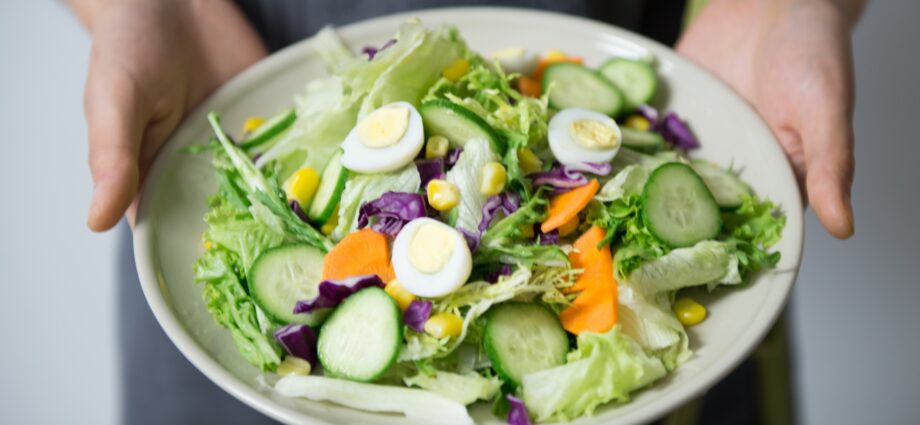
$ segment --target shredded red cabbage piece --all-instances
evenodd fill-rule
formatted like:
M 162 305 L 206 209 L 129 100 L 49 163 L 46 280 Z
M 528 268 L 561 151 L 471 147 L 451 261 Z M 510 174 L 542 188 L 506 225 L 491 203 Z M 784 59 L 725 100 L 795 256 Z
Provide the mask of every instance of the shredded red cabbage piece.
M 372 46 L 366 46 L 362 48 L 361 52 L 368 55 L 368 61 L 373 60 L 376 55 L 380 52 L 395 44 L 397 40 L 395 39 L 390 39 L 384 44 L 380 48 L 376 48 Z
M 358 221 L 358 228 L 365 228 L 370 222 L 372 217 L 377 219 L 371 226 L 372 230 L 395 237 L 406 223 L 414 219 L 427 216 L 426 202 L 423 196 L 417 193 L 399 192 L 386 192 L 380 198 L 364 204 L 360 207 Z
M 444 179 L 446 175 L 445 172 L 445 158 L 441 157 L 436 158 L 416 160 L 415 163 L 419 173 L 421 181 L 421 187 L 426 188 L 428 183 L 432 180 L 437 179 Z
M 570 189 L 582 186 L 588 183 L 588 180 L 584 173 L 588 173 L 603 176 L 608 175 L 612 170 L 612 166 L 608 163 L 590 163 L 586 162 L 572 165 L 556 165 L 548 171 L 534 173 L 530 175 L 534 185 L 539 186 L 546 185 L 551 186 L 557 189 Z
M 431 301 L 423 301 L 413 300 L 403 314 L 403 322 L 410 328 L 417 332 L 424 332 L 424 325 L 430 316 L 432 310 L 433 304 Z
M 336 307 L 346 298 L 364 288 L 375 286 L 383 288 L 385 284 L 378 275 L 360 275 L 338 280 L 327 280 L 320 283 L 318 287 L 318 295 L 312 300 L 301 300 L 296 302 L 293 313 L 308 313 L 319 309 Z
M 533 225 L 534 238 L 534 242 L 539 241 L 539 245 L 543 245 L 558 244 L 560 239 L 559 235 L 558 230 L 553 230 L 544 234 L 542 231 L 540 222 Z
M 523 401 L 507 393 L 506 397 L 511 407 L 507 419 L 507 423 L 510 425 L 531 425 L 529 414 Z
M 504 192 L 500 194 L 492 196 L 487 200 L 482 209 L 482 219 L 478 228 L 480 235 L 489 227 L 500 212 L 506 215 L 513 213 L 520 207 L 521 200 L 519 195 L 513 192 Z
M 301 207 L 298 201 L 294 200 L 290 200 L 289 205 L 292 210 L 298 218 L 302 221 L 306 223 L 308 222 L 308 218 L 305 212 Z
M 661 135 L 675 146 L 683 150 L 688 150 L 698 148 L 700 144 L 693 133 L 684 121 L 679 118 L 675 112 L 668 112 L 658 127 Z
M 502 264 L 501 266 L 494 270 L 484 276 L 484 281 L 491 283 L 496 283 L 501 276 L 506 276 L 512 274 L 512 267 L 507 264 Z
M 477 249 L 480 242 L 481 236 L 480 234 L 466 229 L 458 227 L 457 229 L 463 236 L 466 242 L 471 253 Z
M 316 351 L 317 336 L 311 327 L 303 324 L 289 324 L 275 331 L 273 335 L 282 346 L 288 354 L 302 359 L 307 361 L 315 368 L 318 362 Z
M 451 168 L 458 160 L 463 150 L 462 148 L 453 148 L 448 152 L 446 165 Z
M 638 106 L 636 110 L 637 113 L 645 118 L 650 124 L 650 131 L 657 131 L 657 127 L 659 118 L 659 114 L 657 110 L 653 107 L 649 105 L 644 104 Z

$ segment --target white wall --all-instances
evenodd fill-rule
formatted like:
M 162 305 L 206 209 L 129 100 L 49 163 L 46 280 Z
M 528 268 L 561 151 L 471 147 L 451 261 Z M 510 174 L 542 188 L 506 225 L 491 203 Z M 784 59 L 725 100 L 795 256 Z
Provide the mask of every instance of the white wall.
M 0 148 L 0 263 L 3 279 L 0 295 L 0 326 L 2 337 L 0 352 L 0 424 L 26 424 L 80 423 L 104 425 L 117 423 L 117 407 L 114 296 L 114 234 L 94 235 L 84 225 L 92 185 L 86 162 L 86 131 L 82 118 L 82 87 L 86 72 L 90 39 L 61 3 L 48 1 L 8 0 L 0 3 Z
M 90 40 L 61 4 L 49 1 L 9 0 L 0 3 L 0 134 L 5 140 L 0 162 L 0 266 L 5 280 L 0 301 L 0 328 L 3 338 L 0 361 L 0 424 L 92 423 L 102 425 L 118 423 L 114 299 L 115 234 L 94 235 L 85 229 L 84 218 L 92 187 L 86 165 L 85 127 L 82 120 L 81 95 Z M 858 97 L 856 124 L 858 169 L 854 197 L 856 205 L 856 237 L 843 243 L 826 236 L 811 213 L 808 217 L 805 259 L 792 303 L 802 418 L 808 424 L 916 423 L 920 413 L 916 397 L 920 371 L 915 358 L 920 349 L 920 281 L 913 266 L 920 263 L 920 231 L 914 219 L 920 210 L 920 168 L 914 162 L 920 158 L 920 138 L 914 130 L 920 108 L 920 94 L 915 75 L 920 67 L 919 1 L 874 1 L 855 35 Z

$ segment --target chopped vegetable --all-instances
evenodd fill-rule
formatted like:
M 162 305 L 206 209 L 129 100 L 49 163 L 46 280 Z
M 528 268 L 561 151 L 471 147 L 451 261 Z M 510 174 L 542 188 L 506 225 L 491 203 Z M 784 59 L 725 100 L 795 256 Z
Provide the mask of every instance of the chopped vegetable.
M 425 188 L 430 181 L 437 179 L 443 180 L 446 174 L 445 163 L 445 159 L 442 157 L 435 157 L 437 158 L 422 160 L 416 160 L 415 163 L 418 170 L 421 182 L 421 187 Z
M 385 235 L 370 229 L 364 229 L 350 234 L 340 241 L 325 257 L 323 267 L 323 280 L 335 280 L 371 274 L 375 275 L 384 281 L 392 281 L 395 276 L 390 260 L 389 243 Z
M 420 195 L 415 193 L 395 192 L 386 192 L 379 198 L 360 206 L 357 228 L 363 228 L 371 224 L 371 229 L 390 236 L 395 237 L 406 223 L 414 219 L 427 216 L 424 198 Z M 370 223 L 371 218 L 375 218 L 374 223 Z
M 384 288 L 384 284 L 377 275 L 361 275 L 338 280 L 326 280 L 320 283 L 318 290 L 318 294 L 314 299 L 298 301 L 294 308 L 294 313 L 308 313 L 320 309 L 336 307 L 351 295 L 365 288 L 372 287 Z
M 501 381 L 496 377 L 486 377 L 474 372 L 468 372 L 461 374 L 437 370 L 432 374 L 420 373 L 414 376 L 402 378 L 405 385 L 417 387 L 434 392 L 464 405 L 468 405 L 478 400 L 490 400 L 500 391 Z
M 593 226 L 575 242 L 573 250 L 570 254 L 570 262 L 584 269 L 573 286 L 566 288 L 566 292 L 580 292 L 571 305 L 560 313 L 560 320 L 567 331 L 577 335 L 586 331 L 601 333 L 608 331 L 617 321 L 617 284 L 614 278 L 612 257 L 609 246 L 605 244 L 598 249 L 605 232 L 598 226 Z
M 405 310 L 403 316 L 403 322 L 410 328 L 417 332 L 425 332 L 425 325 L 431 315 L 432 305 L 433 305 L 431 301 L 425 301 L 413 300 Z
M 283 377 L 288 376 L 308 376 L 313 368 L 309 362 L 298 357 L 292 356 L 286 356 L 279 366 L 276 371 L 278 375 Z
M 523 401 L 507 393 L 506 398 L 510 404 L 510 410 L 508 414 L 507 421 L 508 425 L 531 425 L 529 414 Z
M 387 283 L 384 289 L 386 293 L 390 295 L 397 303 L 401 310 L 405 312 L 416 299 L 415 295 L 404 288 L 396 278 Z
M 544 233 L 556 229 L 577 216 L 579 212 L 585 208 L 597 192 L 600 186 L 596 179 L 592 179 L 587 184 L 556 196 L 551 199 L 547 216 L 541 225 L 541 229 Z
M 273 334 L 275 338 L 284 348 L 286 352 L 292 356 L 308 361 L 311 367 L 315 368 L 318 361 L 316 354 L 316 335 L 313 329 L 309 326 L 302 324 L 290 324 L 275 331 Z

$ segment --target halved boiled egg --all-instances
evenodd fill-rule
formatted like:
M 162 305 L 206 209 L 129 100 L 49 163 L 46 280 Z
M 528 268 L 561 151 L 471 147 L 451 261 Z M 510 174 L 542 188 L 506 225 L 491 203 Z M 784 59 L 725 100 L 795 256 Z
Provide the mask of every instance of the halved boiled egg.
M 439 221 L 429 218 L 418 218 L 407 223 L 396 237 L 393 245 L 391 261 L 393 265 L 396 277 L 401 286 L 416 296 L 427 297 L 441 297 L 454 291 L 464 284 L 469 277 L 472 269 L 472 256 L 464 237 L 459 231 Z
M 341 162 L 347 169 L 362 173 L 382 173 L 397 170 L 412 162 L 424 146 L 424 133 L 422 119 L 415 107 L 406 102 L 395 102 L 381 107 L 364 117 L 348 134 L 342 144 L 343 152 Z
M 613 119 L 601 113 L 579 108 L 568 108 L 560 111 L 550 120 L 548 128 L 548 140 L 552 152 L 559 162 L 566 165 L 588 162 L 599 163 L 606 163 L 612 160 L 620 148 L 622 137 L 619 127 Z
M 539 59 L 536 53 L 519 47 L 513 47 L 494 51 L 491 56 L 492 60 L 498 61 L 503 71 L 507 73 L 515 73 L 523 75 L 529 75 L 533 73 L 536 68 Z

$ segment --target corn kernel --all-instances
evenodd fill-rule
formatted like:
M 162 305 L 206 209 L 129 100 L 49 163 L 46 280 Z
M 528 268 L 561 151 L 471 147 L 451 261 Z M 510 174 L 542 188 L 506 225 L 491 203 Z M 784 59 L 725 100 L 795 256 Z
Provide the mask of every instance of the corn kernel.
M 332 214 L 326 223 L 323 224 L 320 229 L 323 234 L 327 236 L 331 234 L 338 225 L 338 211 L 339 205 L 337 204 Z
M 518 228 L 520 232 L 522 237 L 527 238 L 533 238 L 534 236 L 534 230 L 533 225 L 529 224 L 523 224 L 518 226 Z
M 449 148 L 449 141 L 445 137 L 439 136 L 433 136 L 428 139 L 426 146 L 426 151 L 425 153 L 426 159 L 432 159 L 440 157 L 444 157 L 447 155 Z
M 650 122 L 644 117 L 640 115 L 630 115 L 625 121 L 625 126 L 631 128 L 642 131 L 648 131 L 650 127 Z
M 436 338 L 453 337 L 457 336 L 461 333 L 463 321 L 459 316 L 451 313 L 443 312 L 431 316 L 426 322 L 424 326 L 425 332 Z
M 691 326 L 701 323 L 707 316 L 707 311 L 705 307 L 694 300 L 690 298 L 681 298 L 676 301 L 673 307 L 673 309 L 679 321 L 686 326 Z
M 559 236 L 564 237 L 569 235 L 576 231 L 578 227 L 579 222 L 577 215 L 571 219 L 558 228 Z
M 203 243 L 203 248 L 206 250 L 210 250 L 213 246 L 213 245 L 212 241 L 208 240 L 205 240 Z
M 266 121 L 261 117 L 253 116 L 246 119 L 244 123 L 243 129 L 244 133 L 248 133 L 253 131 L 262 125 Z
M 455 81 L 459 79 L 468 73 L 469 69 L 469 62 L 463 58 L 457 60 L 450 65 L 442 71 L 442 76 L 447 79 L 451 81 Z
M 486 164 L 481 170 L 481 176 L 480 191 L 482 195 L 489 196 L 497 195 L 502 192 L 506 183 L 507 175 L 505 168 L 500 162 L 493 161 Z
M 444 180 L 438 179 L 432 179 L 427 186 L 427 198 L 430 205 L 438 211 L 447 211 L 453 208 L 459 203 L 460 197 L 459 191 L 455 185 Z
M 384 289 L 386 293 L 390 295 L 395 300 L 402 311 L 406 310 L 412 302 L 416 299 L 415 295 L 411 293 L 399 284 L 398 280 L 395 279 L 386 284 Z
M 305 167 L 298 170 L 290 179 L 288 186 L 288 198 L 295 200 L 301 204 L 301 207 L 306 208 L 314 196 L 319 184 L 319 175 L 313 168 Z
M 519 164 L 521 169 L 524 174 L 528 174 L 539 171 L 542 169 L 543 164 L 533 151 L 528 148 L 522 148 L 517 151 Z
M 543 59 L 547 61 L 560 61 L 568 58 L 568 55 L 564 52 L 558 49 L 550 49 L 544 54 Z
M 308 361 L 288 354 L 281 363 L 276 370 L 277 374 L 281 376 L 305 376 L 310 374 L 311 370 L 311 365 Z

